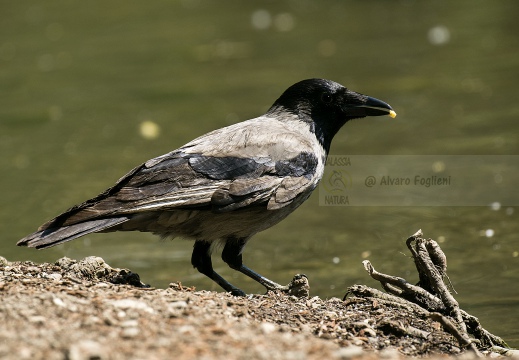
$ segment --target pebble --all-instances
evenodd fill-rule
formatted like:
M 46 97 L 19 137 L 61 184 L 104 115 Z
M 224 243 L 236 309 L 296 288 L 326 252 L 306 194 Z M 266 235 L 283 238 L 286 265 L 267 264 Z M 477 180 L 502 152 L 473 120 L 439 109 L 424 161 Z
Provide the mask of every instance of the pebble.
M 364 351 L 362 347 L 353 345 L 351 346 L 346 347 L 339 349 L 336 353 L 337 357 L 341 359 L 350 359 L 354 357 L 358 357 L 362 355 L 363 355 Z
M 106 351 L 101 344 L 95 341 L 91 340 L 83 340 L 71 345 L 69 350 L 68 359 L 73 360 L 101 359 L 105 358 Z
M 138 321 L 136 320 L 128 320 L 120 323 L 120 326 L 124 328 L 138 327 Z
M 175 301 L 168 304 L 168 307 L 174 309 L 182 309 L 187 307 L 188 305 L 186 301 L 181 300 L 179 301 Z
M 190 325 L 183 325 L 179 327 L 178 327 L 177 331 L 181 334 L 192 335 L 196 334 L 197 332 L 194 326 Z
M 188 305 L 186 301 L 180 300 L 179 301 L 175 301 L 168 303 L 167 311 L 169 316 L 170 317 L 174 318 L 182 316 L 184 309 L 186 309 Z
M 66 305 L 64 301 L 58 297 L 54 297 L 53 300 L 54 305 L 61 307 L 66 308 Z
M 269 322 L 262 322 L 260 325 L 260 327 L 261 331 L 265 334 L 269 334 L 277 330 L 278 327 L 274 324 Z
M 142 310 L 152 314 L 155 312 L 154 309 L 147 305 L 145 302 L 137 300 L 131 299 L 123 299 L 119 300 L 111 301 L 109 303 L 114 306 L 121 309 L 128 310 L 126 309 L 131 309 Z
M 32 316 L 28 318 L 29 322 L 34 323 L 40 324 L 44 324 L 46 322 L 46 318 L 43 316 Z
M 384 349 L 379 352 L 379 357 L 382 359 L 400 359 L 400 354 L 398 350 L 396 349 Z
M 329 319 L 333 319 L 332 320 L 337 318 L 338 316 L 339 315 L 335 312 L 331 311 L 325 311 L 324 314 L 324 316 L 328 317 Z
M 140 330 L 136 327 L 130 327 L 128 328 L 124 328 L 122 332 L 121 331 L 121 336 L 124 338 L 132 338 L 137 336 L 140 334 Z
M 62 279 L 62 275 L 58 273 L 50 273 L 52 274 L 48 274 L 46 277 L 55 281 L 60 281 Z

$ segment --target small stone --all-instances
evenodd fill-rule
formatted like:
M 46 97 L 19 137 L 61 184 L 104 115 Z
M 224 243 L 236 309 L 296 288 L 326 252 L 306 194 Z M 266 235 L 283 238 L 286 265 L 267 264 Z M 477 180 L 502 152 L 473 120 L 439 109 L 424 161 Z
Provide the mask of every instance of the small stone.
M 55 263 L 55 265 L 59 266 L 65 269 L 76 263 L 78 261 L 68 258 L 69 257 L 65 257 L 58 259 Z
M 106 352 L 102 345 L 95 341 L 89 340 L 82 340 L 70 346 L 69 354 L 68 358 L 71 360 L 104 359 Z
M 352 345 L 352 346 L 345 347 L 340 349 L 336 352 L 337 357 L 341 359 L 350 359 L 354 357 L 358 357 L 362 355 L 363 355 L 364 351 L 361 346 L 356 346 Z
M 332 320 L 337 318 L 338 316 L 336 312 L 330 311 L 326 311 L 325 310 L 324 315 L 330 319 L 332 319 Z
M 0 266 L 5 266 L 3 267 L 9 266 L 10 262 L 5 259 L 5 258 L 0 256 Z
M 121 336 L 124 338 L 132 338 L 137 336 L 140 334 L 140 330 L 136 327 L 130 327 L 128 328 L 124 328 L 122 332 L 121 331 Z
M 182 309 L 187 307 L 188 305 L 186 301 L 180 300 L 181 301 L 176 301 L 169 303 L 168 307 L 170 308 L 177 309 Z
M 367 327 L 363 329 L 359 332 L 359 335 L 367 337 L 371 337 L 374 338 L 376 337 L 376 331 L 370 327 Z
M 180 334 L 192 335 L 196 334 L 197 331 L 195 329 L 192 325 L 183 325 L 179 327 L 177 329 Z
M 26 270 L 26 272 L 39 273 L 41 269 L 36 266 L 29 266 Z
M 118 308 L 126 310 L 129 309 L 143 310 L 151 314 L 155 313 L 154 309 L 149 306 L 145 302 L 137 300 L 131 299 L 123 299 L 119 300 L 111 301 L 110 304 Z
M 65 302 L 61 299 L 57 297 L 54 297 L 53 300 L 54 305 L 65 308 L 66 306 Z
M 168 304 L 168 313 L 169 317 L 174 318 L 179 317 L 183 314 L 184 310 L 188 305 L 186 301 L 175 301 Z
M 289 291 L 288 289 L 288 294 L 296 298 L 308 298 L 310 288 L 307 276 L 303 274 L 297 274 L 288 285 Z
M 261 331 L 265 334 L 269 334 L 277 330 L 277 326 L 275 324 L 268 322 L 262 322 L 260 326 Z
M 379 352 L 379 357 L 382 359 L 400 359 L 400 354 L 398 350 L 393 348 L 391 349 L 384 349 Z
M 116 325 L 118 322 L 118 320 L 113 317 L 108 311 L 105 311 L 103 314 L 103 320 L 105 324 L 112 326 L 112 325 Z
M 47 278 L 55 281 L 60 281 L 62 279 L 62 275 L 58 273 L 51 273 L 46 276 Z
M 34 323 L 40 324 L 44 324 L 46 322 L 46 318 L 43 316 L 32 316 L 28 318 L 29 322 Z
M 124 328 L 137 327 L 138 325 L 138 321 L 136 320 L 126 320 L 128 321 L 124 321 L 119 325 Z

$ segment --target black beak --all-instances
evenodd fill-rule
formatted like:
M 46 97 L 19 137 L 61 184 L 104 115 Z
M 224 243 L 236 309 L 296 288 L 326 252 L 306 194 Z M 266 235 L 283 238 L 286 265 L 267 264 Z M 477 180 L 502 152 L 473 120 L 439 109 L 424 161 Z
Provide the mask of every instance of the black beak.
M 366 101 L 362 104 L 347 108 L 346 113 L 350 116 L 358 117 L 375 116 L 379 116 L 388 115 L 393 118 L 395 118 L 396 114 L 390 105 L 378 99 L 371 97 L 367 96 Z

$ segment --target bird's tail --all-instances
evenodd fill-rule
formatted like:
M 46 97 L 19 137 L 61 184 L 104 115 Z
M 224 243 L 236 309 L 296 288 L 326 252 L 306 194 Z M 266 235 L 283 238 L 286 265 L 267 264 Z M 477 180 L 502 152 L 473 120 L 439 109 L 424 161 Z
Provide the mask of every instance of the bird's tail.
M 90 233 L 103 231 L 127 221 L 131 219 L 131 215 L 127 216 L 111 217 L 91 220 L 60 227 L 50 227 L 27 236 L 17 242 L 17 246 L 26 246 L 39 249 L 47 248 L 72 240 Z

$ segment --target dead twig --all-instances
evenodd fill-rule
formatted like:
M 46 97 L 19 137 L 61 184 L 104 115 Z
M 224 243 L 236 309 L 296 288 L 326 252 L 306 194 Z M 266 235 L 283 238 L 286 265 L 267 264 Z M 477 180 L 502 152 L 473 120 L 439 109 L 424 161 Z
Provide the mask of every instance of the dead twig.
M 402 278 L 381 273 L 375 270 L 372 264 L 366 259 L 363 263 L 364 267 L 373 279 L 379 281 L 384 289 L 390 293 L 417 304 L 430 311 L 444 311 L 445 307 L 442 303 L 440 299 L 418 286 L 411 284 Z
M 408 309 L 412 309 L 414 313 L 419 315 L 424 318 L 429 315 L 429 311 L 426 310 L 418 305 L 417 305 L 397 296 L 391 294 L 385 293 L 379 290 L 363 285 L 354 285 L 349 287 L 347 292 L 342 301 L 347 301 L 351 302 L 356 300 L 348 297 L 350 295 L 356 296 L 358 298 L 371 298 L 375 299 L 381 303 L 390 307 L 395 308 Z
M 481 350 L 495 348 L 504 349 L 508 346 L 503 340 L 485 330 L 480 324 L 478 319 L 468 314 L 460 308 L 458 303 L 450 292 L 443 280 L 446 276 L 447 266 L 447 259 L 437 242 L 431 239 L 423 239 L 421 229 L 406 240 L 406 244 L 412 255 L 420 279 L 417 285 L 411 284 L 402 278 L 378 272 L 368 260 L 363 261 L 364 267 L 371 277 L 380 282 L 382 286 L 389 294 L 362 288 L 351 287 L 347 292 L 363 297 L 367 295 L 398 307 L 411 305 L 420 307 L 422 314 L 437 322 L 456 339 L 462 348 L 467 348 L 474 352 L 477 356 L 481 356 Z M 393 322 L 387 322 L 384 326 L 391 329 L 397 333 L 409 333 L 408 329 Z
M 475 345 L 473 340 L 469 337 L 467 333 L 462 331 L 456 326 L 446 317 L 439 313 L 435 312 L 430 313 L 430 318 L 440 323 L 446 331 L 447 331 L 457 339 L 460 345 L 465 348 L 468 348 L 474 352 L 476 356 L 481 357 L 481 354 Z

